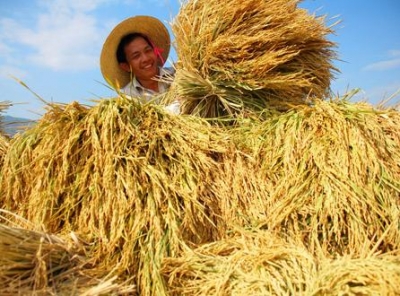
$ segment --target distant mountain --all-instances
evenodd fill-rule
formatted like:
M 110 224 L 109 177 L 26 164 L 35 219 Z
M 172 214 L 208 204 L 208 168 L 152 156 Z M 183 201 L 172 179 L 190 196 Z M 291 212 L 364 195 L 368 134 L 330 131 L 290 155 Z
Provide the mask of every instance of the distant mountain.
M 13 136 L 18 132 L 21 131 L 35 123 L 35 121 L 33 120 L 28 119 L 24 118 L 14 117 L 6 115 L 0 115 L 0 130 L 4 133 L 12 137 Z

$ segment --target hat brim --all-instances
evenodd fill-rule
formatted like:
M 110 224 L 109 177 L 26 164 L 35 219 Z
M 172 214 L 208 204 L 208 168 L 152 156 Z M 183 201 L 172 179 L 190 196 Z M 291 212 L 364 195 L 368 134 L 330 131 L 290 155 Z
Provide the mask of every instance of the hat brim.
M 165 25 L 159 19 L 149 16 L 136 16 L 124 20 L 113 29 L 108 36 L 103 45 L 100 58 L 100 66 L 102 74 L 106 81 L 114 87 L 117 86 L 121 88 L 127 85 L 131 79 L 131 74 L 121 69 L 118 62 L 116 54 L 118 46 L 122 38 L 127 35 L 133 33 L 139 33 L 148 37 L 155 46 L 161 48 L 163 60 L 166 61 L 169 54 L 171 41 L 169 33 Z

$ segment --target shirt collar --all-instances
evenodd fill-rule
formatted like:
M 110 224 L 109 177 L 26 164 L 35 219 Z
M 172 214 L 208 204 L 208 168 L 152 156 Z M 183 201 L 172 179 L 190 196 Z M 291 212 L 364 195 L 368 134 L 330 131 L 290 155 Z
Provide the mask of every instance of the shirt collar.
M 152 90 L 148 89 L 142 86 L 135 76 L 132 79 L 131 83 L 131 87 L 132 87 L 142 94 L 145 92 L 157 94 Z M 160 75 L 159 76 L 160 78 L 169 76 L 173 74 L 173 73 L 172 69 L 159 67 L 159 71 Z M 160 93 L 165 91 L 166 89 L 166 84 L 161 81 L 159 81 L 159 91 Z

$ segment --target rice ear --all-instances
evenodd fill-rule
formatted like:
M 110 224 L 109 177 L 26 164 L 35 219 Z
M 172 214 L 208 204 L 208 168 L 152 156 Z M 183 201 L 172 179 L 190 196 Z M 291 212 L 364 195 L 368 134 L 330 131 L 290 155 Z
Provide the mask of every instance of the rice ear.
M 15 226 L 10 226 L 0 223 L 0 251 L 1 255 L 0 260 L 0 291 L 2 295 L 33 294 L 61 294 L 98 295 L 108 293 L 131 293 L 135 291 L 135 287 L 121 281 L 115 276 L 104 273 L 98 269 L 94 271 L 90 259 L 86 257 L 88 249 L 84 247 L 75 239 L 71 239 L 73 235 L 64 238 L 38 230 L 30 230 Z M 0 218 L 7 220 L 6 214 L 3 210 Z
M 269 108 L 288 109 L 292 105 L 304 104 L 308 97 L 324 97 L 328 95 L 331 80 L 337 70 L 333 64 L 336 54 L 334 50 L 336 44 L 328 39 L 328 35 L 333 33 L 333 26 L 325 25 L 325 17 L 317 17 L 298 7 L 298 0 L 268 0 L 234 1 L 201 0 L 184 2 L 178 14 L 171 24 L 176 40 L 176 49 L 179 61 L 176 66 L 176 76 L 173 86 L 182 102 L 183 113 L 194 114 L 204 117 L 229 116 L 249 110 L 255 111 Z
M 363 295 L 396 295 L 400 293 L 400 288 L 398 284 L 400 280 L 400 264 L 397 256 L 388 252 L 383 254 L 375 254 L 371 256 L 355 258 L 348 256 L 340 257 L 333 260 L 321 260 L 319 270 L 316 277 L 312 280 L 306 295 L 338 295 L 342 294 Z
M 293 242 L 289 242 L 273 233 L 266 231 L 249 231 L 237 229 L 231 233 L 231 237 L 198 247 L 183 253 L 180 257 L 172 258 L 166 258 L 163 262 L 162 271 L 168 282 L 170 295 L 282 295 L 289 294 L 304 295 L 310 280 L 316 277 L 317 265 L 313 256 L 303 247 Z
M 312 106 L 299 106 L 288 112 L 280 114 L 270 114 L 269 118 L 259 122 L 244 123 L 235 134 L 241 146 L 245 146 L 259 167 L 253 178 L 263 174 L 265 182 L 266 210 L 264 223 L 261 219 L 259 227 L 302 237 L 313 253 L 321 249 L 327 255 L 336 253 L 363 252 L 364 243 L 369 241 L 371 246 L 379 243 L 379 251 L 386 252 L 397 249 L 400 245 L 398 224 L 400 215 L 400 206 L 398 199 L 400 188 L 400 147 L 399 112 L 393 109 L 378 109 L 367 103 L 351 103 L 346 99 L 334 98 L 330 101 L 316 99 Z
M 111 99 L 104 99 L 91 109 L 76 103 L 52 108 L 34 127 L 15 139 L 6 157 L 0 180 L 2 189 L 4 207 L 52 233 L 63 234 L 74 231 L 84 240 L 93 243 L 92 260 L 104 269 L 111 268 L 119 275 L 137 275 L 137 284 L 143 293 L 151 293 L 148 289 L 161 293 L 165 285 L 157 271 L 163 256 L 176 254 L 186 244 L 195 244 L 215 240 L 219 232 L 215 222 L 220 219 L 214 211 L 216 200 L 212 198 L 216 194 L 205 184 L 212 183 L 211 177 L 220 170 L 216 158 L 227 150 L 235 150 L 228 147 L 223 133 L 203 120 L 195 117 L 182 117 L 169 114 L 160 107 L 153 104 L 141 104 L 134 99 L 122 96 Z M 32 184 L 23 187 L 18 184 Z

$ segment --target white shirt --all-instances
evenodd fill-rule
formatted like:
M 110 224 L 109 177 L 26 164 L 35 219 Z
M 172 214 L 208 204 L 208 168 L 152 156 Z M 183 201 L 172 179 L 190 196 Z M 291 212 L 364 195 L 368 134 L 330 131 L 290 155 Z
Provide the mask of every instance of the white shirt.
M 154 97 L 155 95 L 166 92 L 170 86 L 170 84 L 164 81 L 158 81 L 158 87 L 159 91 L 157 92 L 153 90 L 143 87 L 137 79 L 133 77 L 132 81 L 122 88 L 121 92 L 128 95 L 132 97 L 138 98 L 144 103 L 150 102 Z M 179 114 L 180 110 L 180 103 L 176 101 L 171 104 L 165 107 L 165 109 L 174 114 Z M 160 78 L 174 76 L 175 72 L 173 68 L 160 68 Z

